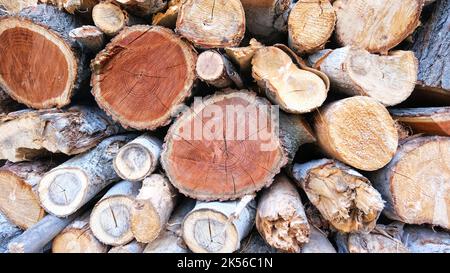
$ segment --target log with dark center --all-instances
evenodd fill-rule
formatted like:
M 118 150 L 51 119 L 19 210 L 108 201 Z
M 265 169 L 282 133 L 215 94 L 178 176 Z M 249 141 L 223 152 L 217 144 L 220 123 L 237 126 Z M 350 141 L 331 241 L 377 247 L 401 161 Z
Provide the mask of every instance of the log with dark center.
M 186 97 L 190 96 L 195 77 L 195 67 L 196 55 L 188 45 L 166 28 L 145 26 L 140 26 L 126 28 L 111 41 L 104 50 L 100 52 L 92 63 L 93 74 L 92 79 L 93 93 L 99 105 L 116 120 L 125 126 L 140 129 L 153 129 L 167 124 L 170 120 L 172 112 L 177 109 Z

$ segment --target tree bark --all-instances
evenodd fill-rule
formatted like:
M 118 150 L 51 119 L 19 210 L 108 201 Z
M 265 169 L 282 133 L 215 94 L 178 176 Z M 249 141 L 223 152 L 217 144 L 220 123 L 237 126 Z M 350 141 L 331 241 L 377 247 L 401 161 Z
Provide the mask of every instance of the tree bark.
M 0 117 L 0 131 L 3 132 L 0 138 L 0 158 L 9 160 L 15 162 L 27 160 L 31 160 L 48 152 L 55 153 L 63 153 L 69 155 L 79 154 L 88 150 L 97 145 L 100 141 L 106 137 L 119 133 L 122 129 L 103 113 L 100 109 L 89 107 L 78 106 L 63 110 L 54 109 L 44 110 L 24 110 L 8 114 Z
M 409 127 L 416 133 L 423 133 L 433 135 L 450 136 L 450 107 L 432 107 L 428 108 L 414 108 L 394 109 L 390 109 L 391 114 L 395 120 Z
M 173 113 L 180 109 L 182 103 L 191 93 L 195 78 L 195 71 L 196 55 L 188 44 L 184 42 L 171 31 L 162 27 L 140 26 L 128 27 L 111 41 L 104 50 L 100 52 L 92 63 L 93 74 L 92 79 L 93 93 L 100 107 L 123 125 L 137 129 L 147 129 L 152 130 L 168 124 Z M 127 63 L 133 63 L 133 67 L 128 68 Z
M 247 253 L 251 254 L 260 253 L 279 253 L 281 252 L 274 248 L 267 244 L 267 243 L 261 236 L 257 231 L 254 231 L 241 242 L 241 248 L 236 252 L 241 253 Z
M 0 168 L 0 211 L 13 223 L 22 229 L 27 229 L 35 224 L 45 216 L 45 210 L 41 207 L 39 199 L 35 191 L 39 182 L 45 173 L 58 164 L 58 160 L 49 159 L 31 162 L 12 163 L 8 162 Z
M 371 185 L 369 180 L 354 170 L 339 162 L 328 159 L 321 159 L 312 161 L 302 164 L 294 164 L 292 174 L 298 184 L 306 193 L 310 201 L 320 212 L 323 217 L 330 222 L 331 225 L 339 231 L 347 233 L 354 232 L 369 233 L 375 226 L 378 218 L 384 206 L 380 193 L 375 190 Z
M 220 48 L 232 46 L 238 46 L 244 37 L 246 25 L 245 24 L 245 14 L 240 0 L 185 0 L 182 5 L 179 12 L 176 25 L 176 32 L 191 42 L 197 47 L 204 48 Z
M 314 120 L 315 131 L 319 146 L 327 155 L 358 169 L 368 171 L 373 171 L 384 167 L 393 157 L 396 151 L 398 143 L 398 134 L 394 122 L 386 108 L 382 104 L 371 98 L 363 96 L 357 96 L 333 102 L 320 109 L 315 115 Z
M 120 180 L 119 176 L 115 173 L 112 164 L 112 160 L 117 154 L 120 147 L 136 136 L 131 134 L 110 137 L 104 140 L 93 149 L 83 154 L 74 157 L 53 169 L 44 175 L 38 186 L 38 193 L 42 205 L 48 212 L 60 217 L 64 217 L 70 215 L 75 212 L 83 205 L 93 198 L 100 191 L 110 184 Z
M 256 216 L 256 226 L 259 232 L 269 245 L 279 250 L 286 252 L 299 252 L 302 245 L 309 241 L 310 229 L 302 203 L 299 194 L 297 190 L 286 176 L 281 174 L 275 177 L 274 182 L 268 189 L 264 190 L 259 199 Z
M 426 137 L 412 137 L 403 141 L 393 159 L 387 166 L 371 175 L 371 180 L 387 202 L 384 214 L 389 218 L 411 224 L 431 224 L 450 229 L 450 201 L 448 197 L 450 189 L 450 171 L 448 167 L 450 164 L 450 137 L 430 136 Z
M 334 9 L 328 0 L 320 0 L 315 2 L 308 0 L 299 0 L 293 7 L 289 15 L 288 24 L 288 41 L 289 47 L 293 49 L 297 54 L 313 53 L 323 48 L 332 34 L 336 23 L 336 17 Z
M 177 207 L 174 211 L 165 228 L 161 233 L 157 239 L 147 245 L 143 252 L 146 253 L 186 253 L 191 252 L 185 244 L 182 237 L 182 226 L 183 220 L 188 213 L 194 208 L 195 204 L 195 200 L 189 199 L 184 199 Z
M 52 246 L 52 253 L 105 253 L 108 251 L 108 247 L 100 242 L 94 235 L 91 230 L 89 226 L 89 222 L 90 210 L 83 215 L 76 219 L 70 224 L 60 233 L 53 239 Z
M 450 33 L 448 30 L 450 7 L 450 0 L 441 0 L 436 2 L 431 18 L 420 27 L 413 36 L 414 42 L 412 49 L 419 60 L 418 85 L 426 96 L 433 96 L 433 93 L 440 94 L 440 97 L 445 98 L 447 103 L 450 103 L 450 79 L 448 75 L 450 72 L 450 62 L 449 58 L 443 56 L 449 56 L 450 52 Z
M 333 2 L 333 6 L 336 12 L 337 20 L 335 33 L 338 41 L 343 45 L 353 45 L 367 50 L 372 53 L 386 53 L 401 42 L 411 34 L 419 24 L 420 15 L 422 10 L 423 0 L 412 0 L 400 1 L 392 0 L 370 1 L 338 0 Z
M 131 212 L 134 200 L 139 191 L 140 183 L 136 183 L 128 181 L 121 181 L 110 188 L 102 198 L 94 207 L 91 214 L 89 224 L 93 233 L 98 240 L 105 244 L 115 246 L 123 245 L 128 243 L 134 239 L 130 223 Z
M 195 253 L 230 253 L 239 249 L 241 241 L 247 236 L 253 227 L 255 216 L 255 208 L 256 202 L 253 200 L 254 196 L 247 196 L 238 201 L 218 202 L 198 202 L 192 211 L 184 219 L 182 228 L 184 241 L 188 245 L 189 249 Z
M 82 47 L 95 53 L 101 50 L 104 46 L 105 40 L 105 35 L 98 27 L 85 25 L 81 27 L 71 30 L 69 34 L 70 37 L 78 42 Z
M 81 26 L 81 24 L 77 18 L 60 10 L 56 7 L 42 4 L 33 7 L 24 8 L 17 16 L 6 16 L 0 19 L 0 55 L 5 56 L 0 64 L 0 87 L 6 91 L 12 98 L 30 107 L 39 109 L 55 107 L 59 108 L 69 104 L 74 93 L 86 85 L 89 75 L 88 65 L 89 57 L 76 42 L 70 39 L 69 34 L 71 30 Z M 21 43 L 16 43 L 18 38 Z M 11 67 L 16 68 L 11 71 Z
M 206 83 L 218 88 L 222 88 L 229 87 L 235 85 L 239 89 L 243 88 L 244 85 L 240 76 L 234 67 L 231 63 L 227 58 L 217 51 L 209 50 L 205 51 L 198 56 L 196 67 L 196 73 L 199 78 Z
M 137 242 L 138 241 L 134 240 L 133 241 L 125 245 L 113 247 L 108 253 L 122 253 L 126 254 L 137 253 L 142 253 L 146 246 L 145 244 Z
M 181 193 L 199 200 L 227 200 L 239 198 L 247 194 L 251 194 L 271 184 L 273 178 L 293 157 L 299 146 L 308 142 L 313 142 L 314 138 L 306 122 L 299 116 L 278 115 L 266 100 L 251 92 L 230 90 L 223 93 L 218 93 L 208 98 L 195 100 L 192 107 L 184 112 L 171 127 L 167 134 L 161 157 L 161 164 L 173 185 L 179 189 Z
M 141 17 L 147 17 L 164 9 L 167 5 L 168 0 L 114 0 L 126 9 L 126 10 L 135 15 Z
M 336 253 L 336 251 L 334 247 L 323 232 L 318 229 L 314 227 L 311 227 L 311 230 L 309 240 L 306 244 L 302 246 L 301 253 Z
M 96 26 L 104 33 L 109 36 L 115 36 L 123 29 L 127 26 L 135 25 L 141 23 L 145 22 L 139 18 L 133 16 L 129 14 L 117 4 L 111 0 L 98 3 L 93 9 L 92 12 L 92 18 Z
M 285 112 L 298 114 L 310 112 L 323 104 L 327 96 L 328 88 L 327 83 L 318 75 L 312 71 L 301 69 L 295 65 L 290 56 L 281 49 L 273 46 L 259 49 L 255 54 L 252 60 L 252 75 L 258 84 L 265 92 L 266 96 L 274 103 L 279 105 Z
M 404 244 L 408 248 L 410 252 L 415 253 L 450 253 L 450 233 L 443 231 L 436 231 L 430 228 L 423 227 L 419 226 L 411 226 L 407 225 L 403 230 L 402 235 L 402 240 Z
M 410 96 L 414 89 L 417 77 L 417 71 L 418 67 L 417 60 L 412 51 L 392 51 L 386 56 L 382 56 L 370 53 L 363 49 L 349 46 L 332 50 L 325 50 L 309 57 L 309 61 L 313 66 L 318 68 L 329 77 L 332 85 L 337 91 L 350 96 L 355 96 L 359 95 L 372 97 L 387 106 L 392 106 L 400 103 L 404 101 Z
M 150 134 L 146 133 L 133 140 L 121 148 L 118 153 L 113 162 L 115 171 L 122 179 L 130 181 L 141 181 L 146 177 L 153 173 L 158 164 L 162 148 L 162 141 Z
M 7 247 L 8 243 L 16 237 L 22 234 L 22 230 L 18 227 L 13 224 L 0 212 L 0 253 L 4 253 L 7 249 Z
M 164 228 L 167 223 L 176 203 L 178 195 L 174 188 L 170 183 L 167 178 L 159 174 L 153 174 L 142 181 L 142 186 L 131 209 L 131 216 L 130 220 L 131 224 L 131 231 L 138 242 L 149 243 L 156 239 Z

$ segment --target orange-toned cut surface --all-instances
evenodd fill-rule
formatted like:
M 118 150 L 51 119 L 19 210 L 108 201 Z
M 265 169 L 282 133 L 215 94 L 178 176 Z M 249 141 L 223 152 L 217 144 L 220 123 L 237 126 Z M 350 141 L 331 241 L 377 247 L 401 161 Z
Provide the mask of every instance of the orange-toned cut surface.
M 224 199 L 234 199 L 248 193 L 252 193 L 271 182 L 274 175 L 279 172 L 279 168 L 285 163 L 282 150 L 277 135 L 273 134 L 275 148 L 268 151 L 261 150 L 261 144 L 270 142 L 254 137 L 256 132 L 248 127 L 249 113 L 245 115 L 245 131 L 241 129 L 244 122 L 243 116 L 235 117 L 233 122 L 227 122 L 224 117 L 218 124 L 218 128 L 222 127 L 222 138 L 218 137 L 212 140 L 197 140 L 193 138 L 195 129 L 191 129 L 191 138 L 184 133 L 189 127 L 194 128 L 196 122 L 203 125 L 204 130 L 208 130 L 208 125 L 213 117 L 204 117 L 199 120 L 203 114 L 207 115 L 204 109 L 195 115 L 191 115 L 180 128 L 172 133 L 178 138 L 173 138 L 168 142 L 169 148 L 164 159 L 171 166 L 166 170 L 172 181 L 184 194 L 204 200 Z M 224 111 L 226 105 L 248 105 L 249 101 L 234 97 L 225 99 L 215 103 Z M 226 127 L 234 125 L 234 132 L 242 130 L 244 138 L 226 137 Z M 270 118 L 264 125 L 258 125 L 257 132 L 267 130 L 267 135 L 270 131 Z
M 173 105 L 177 100 L 186 83 L 187 67 L 186 58 L 180 45 L 162 34 L 152 31 L 145 32 L 141 31 L 134 31 L 115 44 L 120 47 L 125 48 L 115 55 L 102 69 L 100 77 L 100 89 L 99 94 L 107 105 L 103 105 L 123 120 L 137 123 L 157 120 L 164 117 L 171 109 Z
M 67 61 L 60 49 L 51 41 L 47 39 L 41 34 L 22 27 L 14 27 L 3 31 L 0 35 L 0 74 L 9 90 L 16 97 L 34 106 L 44 103 L 48 100 L 53 98 L 57 98 L 64 93 L 68 78 L 69 69 Z

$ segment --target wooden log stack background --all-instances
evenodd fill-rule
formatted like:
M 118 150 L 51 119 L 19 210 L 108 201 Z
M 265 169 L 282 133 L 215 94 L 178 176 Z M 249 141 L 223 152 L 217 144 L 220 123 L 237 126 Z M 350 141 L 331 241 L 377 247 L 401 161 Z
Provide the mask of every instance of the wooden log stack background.
M 164 253 L 213 252 L 273 253 L 278 252 L 305 253 L 450 252 L 450 0 L 375 0 L 29 0 L 0 0 L 0 252 Z M 240 140 L 229 134 L 250 120 L 257 121 L 277 130 L 265 132 L 272 149 L 262 149 L 264 140 L 251 138 L 260 131 L 243 130 Z M 227 112 L 228 107 L 267 109 L 242 115 L 234 122 L 212 115 L 211 109 Z M 194 136 L 196 126 L 213 130 L 213 138 Z

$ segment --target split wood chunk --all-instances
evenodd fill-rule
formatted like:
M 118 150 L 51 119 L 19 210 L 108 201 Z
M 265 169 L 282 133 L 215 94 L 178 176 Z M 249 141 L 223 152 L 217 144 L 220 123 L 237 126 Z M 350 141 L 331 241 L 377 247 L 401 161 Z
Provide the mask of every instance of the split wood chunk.
M 256 52 L 252 60 L 252 75 L 260 87 L 264 89 L 267 97 L 274 103 L 279 105 L 282 110 L 291 113 L 307 113 L 322 105 L 327 96 L 328 89 L 321 77 L 311 71 L 301 69 L 294 64 L 290 56 L 281 49 L 276 47 L 271 46 L 260 49 Z
M 195 253 L 232 253 L 240 248 L 240 243 L 249 233 L 253 226 L 255 218 L 255 209 L 256 203 L 252 196 L 247 196 L 238 201 L 218 202 L 200 202 L 199 200 L 194 208 L 185 218 L 183 224 L 183 238 L 189 249 Z
M 162 148 L 162 141 L 150 134 L 146 133 L 136 138 L 121 148 L 118 153 L 113 162 L 115 171 L 122 179 L 130 181 L 141 181 L 155 170 L 158 164 Z
M 413 129 L 417 133 L 424 133 L 432 135 L 450 136 L 450 107 L 431 107 L 429 108 L 414 108 L 394 109 L 390 109 L 390 112 L 394 119 L 408 126 Z
M 194 208 L 195 204 L 195 200 L 185 198 L 174 211 L 164 229 L 161 233 L 158 238 L 147 245 L 143 252 L 146 253 L 189 253 L 190 251 L 183 241 L 182 234 L 182 224 L 183 220 L 188 213 Z
M 140 188 L 140 183 L 136 183 L 128 181 L 121 181 L 110 188 L 102 198 L 94 207 L 91 214 L 89 223 L 92 231 L 96 238 L 103 243 L 108 245 L 117 246 L 126 244 L 132 241 L 134 238 L 131 228 L 130 222 L 132 209 L 134 200 Z
M 357 96 L 344 99 L 328 104 L 317 112 L 314 119 L 314 126 L 319 145 L 324 152 L 330 156 L 358 169 L 368 171 L 373 171 L 381 168 L 387 164 L 393 157 L 396 151 L 398 143 L 398 134 L 394 122 L 386 108 L 382 104 L 371 98 L 362 96 Z
M 54 153 L 63 153 L 69 155 L 79 154 L 90 149 L 95 146 L 104 138 L 118 133 L 122 131 L 121 127 L 113 122 L 104 112 L 97 108 L 81 106 L 77 106 L 64 110 L 53 109 L 45 110 L 25 110 L 9 113 L 8 115 L 0 116 L 0 130 L 2 133 L 0 137 L 0 158 L 9 160 L 13 162 L 29 160 L 46 153 L 46 151 Z
M 126 10 L 135 15 L 141 17 L 145 17 L 158 12 L 164 9 L 167 5 L 167 0 L 114 0 L 126 9 Z
M 408 249 L 413 253 L 450 253 L 450 233 L 443 231 L 436 231 L 430 228 L 419 226 L 407 225 L 404 229 L 402 235 L 402 240 Z
M 339 231 L 348 233 L 355 232 L 369 233 L 375 226 L 378 218 L 384 206 L 380 193 L 371 186 L 369 180 L 354 170 L 339 162 L 328 159 L 321 159 L 312 161 L 302 164 L 295 164 L 293 167 L 293 176 L 297 181 L 299 185 L 306 193 L 310 201 L 320 212 L 323 217 L 327 220 Z
M 136 253 L 142 253 L 146 246 L 145 244 L 137 242 L 138 241 L 134 240 L 133 241 L 125 245 L 119 246 L 114 247 L 110 249 L 108 253 L 129 253 L 127 254 Z
M 27 229 L 44 217 L 45 211 L 41 206 L 39 199 L 35 192 L 37 185 L 45 173 L 58 164 L 58 160 L 49 159 L 29 162 L 12 163 L 8 162 L 0 168 L 0 211 L 13 223 L 23 229 Z
M 372 174 L 371 180 L 387 202 L 384 214 L 391 219 L 400 221 L 411 224 L 422 224 L 426 223 L 440 226 L 450 230 L 450 201 L 449 197 L 450 183 L 450 137 L 430 136 L 428 137 L 412 137 L 406 140 L 401 143 L 397 152 L 391 162 L 384 168 Z
M 341 252 L 348 253 L 408 253 L 410 252 L 406 246 L 402 242 L 400 236 L 402 226 L 394 225 L 384 225 L 378 224 L 373 231 L 367 234 L 338 234 L 337 237 L 336 242 Z
M 272 41 L 276 40 L 282 36 L 282 33 L 286 32 L 288 17 L 292 4 L 293 0 L 241 0 L 243 6 L 245 11 L 247 28 L 252 35 L 267 41 Z
M 344 47 L 333 50 L 324 50 L 310 57 L 309 62 L 326 74 L 329 78 L 333 87 L 342 93 L 352 96 L 359 95 L 372 97 L 387 106 L 395 105 L 404 101 L 410 96 L 414 89 L 416 82 L 418 65 L 417 60 L 412 51 L 392 51 L 386 56 L 371 54 L 365 50 L 352 47 Z
M 179 189 L 181 193 L 199 200 L 226 200 L 239 198 L 247 194 L 253 193 L 271 184 L 273 178 L 288 161 L 292 159 L 299 146 L 307 142 L 313 142 L 314 138 L 306 122 L 299 116 L 286 116 L 280 113 L 279 118 L 267 100 L 257 97 L 255 93 L 243 90 L 218 93 L 205 99 L 195 100 L 192 108 L 188 109 L 176 120 L 167 133 L 161 157 L 161 164 L 173 185 Z
M 294 6 L 289 14 L 288 27 L 288 31 L 289 37 L 288 42 L 290 47 L 299 54 L 309 53 L 309 54 L 324 48 L 325 44 L 331 36 L 335 27 L 336 19 L 335 11 L 329 1 L 330 0 L 320 0 L 316 1 L 306 0 L 299 0 Z
M 225 48 L 225 52 L 230 58 L 234 64 L 238 65 L 240 71 L 245 73 L 251 71 L 251 62 L 253 57 L 257 50 L 261 49 L 264 46 L 255 39 L 253 37 L 250 41 L 248 46 L 244 47 L 229 47 Z
M 284 175 L 279 175 L 275 177 L 274 182 L 268 189 L 264 190 L 259 200 L 256 215 L 256 226 L 259 232 L 269 245 L 279 250 L 286 252 L 299 252 L 302 245 L 309 241 L 310 229 L 298 191 L 291 183 L 288 177 Z
M 25 106 L 21 104 L 20 104 L 10 97 L 0 86 L 0 115 L 3 114 L 7 114 L 11 112 L 17 111 L 22 109 L 26 107 Z
M 100 242 L 94 235 L 91 230 L 89 226 L 89 220 L 90 210 L 88 212 L 76 219 L 69 225 L 59 234 L 53 239 L 52 246 L 52 253 L 105 253 L 108 251 L 108 247 Z
M 220 48 L 239 45 L 244 36 L 246 27 L 244 10 L 240 0 L 186 0 L 183 3 L 179 12 L 176 25 L 176 32 L 191 42 L 197 47 L 204 48 Z
M 209 50 L 205 51 L 198 56 L 196 67 L 196 73 L 199 78 L 205 82 L 218 88 L 231 87 L 229 86 L 234 85 L 239 89 L 244 87 L 243 83 L 241 78 L 231 63 L 227 58 L 217 51 Z
M 176 23 L 178 16 L 178 14 L 182 4 L 182 0 L 170 0 L 168 4 L 168 9 L 163 12 L 158 13 L 153 16 L 152 21 L 152 25 L 157 25 L 173 29 L 176 27 Z
M 167 178 L 159 174 L 153 174 L 142 181 L 142 187 L 139 192 L 131 209 L 131 214 L 130 218 L 131 226 L 131 231 L 138 242 L 149 243 L 155 240 L 164 229 L 176 204 L 178 194 L 175 189 L 170 183 Z
M 144 23 L 143 21 L 130 15 L 118 5 L 111 1 L 106 1 L 98 4 L 93 8 L 92 13 L 92 18 L 96 26 L 104 33 L 109 36 L 114 36 L 118 34 L 121 30 L 128 26 L 134 25 L 140 23 Z
M 38 0 L 0 0 L 0 12 L 3 11 L 7 14 L 14 14 L 19 12 L 23 9 L 28 7 L 35 6 L 38 4 Z
M 13 224 L 0 212 L 0 253 L 4 253 L 7 249 L 8 242 L 19 236 L 21 233 L 22 235 L 22 230 L 18 227 Z
M 401 42 L 411 34 L 419 24 L 420 15 L 422 10 L 423 0 L 407 0 L 403 1 L 391 0 L 378 0 L 374 1 L 354 0 L 338 0 L 332 3 L 337 15 L 336 32 L 337 40 L 343 45 L 353 45 L 367 50 L 372 53 L 386 53 Z
M 309 238 L 309 242 L 302 246 L 301 251 L 301 253 L 336 253 L 336 249 L 334 247 L 323 232 L 313 226 L 312 225 Z
M 51 242 L 55 236 L 56 236 L 78 216 L 82 212 L 80 211 L 69 216 L 65 218 L 60 218 L 53 215 L 48 214 L 37 223 L 15 238 L 9 242 L 7 251 L 11 253 L 41 253 L 49 242 Z
M 190 96 L 195 78 L 195 71 L 196 55 L 188 44 L 184 42 L 171 31 L 165 28 L 139 25 L 127 28 L 114 38 L 106 48 L 98 54 L 91 66 L 93 71 L 92 79 L 93 93 L 99 105 L 116 120 L 125 126 L 137 129 L 147 129 L 152 130 L 170 123 L 171 114 L 177 110 L 185 99 Z M 131 63 L 132 67 L 127 66 Z
M 93 7 L 101 1 L 99 0 L 60 0 L 63 2 L 63 6 L 66 11 L 72 14 L 75 14 L 76 12 L 83 13 L 92 13 Z
M 257 231 L 254 231 L 241 242 L 241 246 L 237 253 L 249 253 L 253 254 L 258 253 L 279 253 L 281 252 L 274 248 L 267 244 L 267 243 L 261 236 Z
M 112 182 L 116 182 L 120 179 L 114 171 L 112 164 L 113 159 L 121 147 L 136 135 L 124 135 L 114 136 L 104 140 L 93 149 L 83 154 L 74 157 L 46 173 L 41 180 L 38 186 L 38 192 L 41 203 L 45 210 L 50 213 L 60 217 L 64 217 L 75 212 L 90 200 L 98 193 Z
M 86 49 L 90 50 L 95 53 L 99 51 L 104 47 L 105 39 L 105 35 L 100 29 L 95 26 L 84 26 L 77 28 L 70 31 L 69 36 L 73 39 L 77 41 L 80 45 Z
M 62 107 L 70 103 L 72 95 L 86 84 L 89 76 L 88 65 L 88 56 L 81 49 L 77 43 L 68 36 L 71 30 L 81 25 L 77 18 L 60 10 L 56 7 L 41 4 L 34 7 L 25 8 L 16 16 L 5 16 L 0 19 L 0 54 L 2 58 L 0 65 L 0 87 L 6 91 L 12 98 L 30 107 L 38 109 L 56 107 Z

